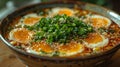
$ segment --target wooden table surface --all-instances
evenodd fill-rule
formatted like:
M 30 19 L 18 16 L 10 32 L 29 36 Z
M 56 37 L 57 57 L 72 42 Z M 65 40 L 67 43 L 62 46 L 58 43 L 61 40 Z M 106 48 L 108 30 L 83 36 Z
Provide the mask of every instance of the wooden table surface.
M 8 47 L 6 47 L 0 40 L 0 67 L 26 67 L 20 60 L 16 59 L 15 55 L 13 54 L 12 53 Z M 120 67 L 120 50 L 118 50 L 118 52 L 113 56 L 112 61 L 112 63 L 108 66 L 111 67 Z

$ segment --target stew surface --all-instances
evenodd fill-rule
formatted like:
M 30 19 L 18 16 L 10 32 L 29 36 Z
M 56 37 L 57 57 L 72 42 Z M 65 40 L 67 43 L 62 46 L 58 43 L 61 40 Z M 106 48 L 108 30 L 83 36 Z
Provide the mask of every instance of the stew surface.
M 75 56 L 73 57 L 80 56 L 84 56 L 98 53 L 103 52 L 109 50 L 114 47 L 120 43 L 120 27 L 108 18 L 99 14 L 89 11 L 76 8 L 58 7 L 54 7 L 56 8 L 48 8 L 38 11 L 30 13 L 27 13 L 26 15 L 18 17 L 17 18 L 13 20 L 13 25 L 12 23 L 8 29 L 8 32 L 7 37 L 12 45 L 19 49 L 23 50 L 30 53 L 37 54 L 43 56 L 53 56 L 64 57 Z

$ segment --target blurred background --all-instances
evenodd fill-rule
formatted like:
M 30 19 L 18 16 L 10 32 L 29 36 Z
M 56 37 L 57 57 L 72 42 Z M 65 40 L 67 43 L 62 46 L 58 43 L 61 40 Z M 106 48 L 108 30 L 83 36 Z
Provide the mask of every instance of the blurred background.
M 31 4 L 42 2 L 54 1 L 56 0 L 0 0 L 0 19 L 4 18 L 6 15 L 12 12 L 16 9 L 21 8 L 19 7 L 25 6 Z M 77 0 L 75 1 L 80 1 L 87 2 L 95 4 L 106 7 L 107 8 L 111 9 L 115 11 L 120 14 L 120 7 L 119 9 L 120 4 L 120 0 Z

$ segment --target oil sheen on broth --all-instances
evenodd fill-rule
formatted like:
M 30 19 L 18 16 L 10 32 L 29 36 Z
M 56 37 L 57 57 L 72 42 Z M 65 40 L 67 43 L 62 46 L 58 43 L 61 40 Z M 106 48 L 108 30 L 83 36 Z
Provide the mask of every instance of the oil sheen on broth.
M 25 15 L 15 19 L 13 22 L 14 24 L 11 25 L 9 30 L 8 38 L 11 44 L 17 48 L 25 51 L 30 53 L 37 54 L 41 56 L 54 56 L 61 57 L 84 56 L 98 53 L 103 52 L 109 50 L 115 46 L 120 43 L 120 29 L 118 25 L 113 22 L 108 18 L 99 14 L 89 11 L 76 8 L 58 7 L 54 7 L 56 8 L 47 8 L 40 11 L 38 11 L 31 13 L 25 14 Z

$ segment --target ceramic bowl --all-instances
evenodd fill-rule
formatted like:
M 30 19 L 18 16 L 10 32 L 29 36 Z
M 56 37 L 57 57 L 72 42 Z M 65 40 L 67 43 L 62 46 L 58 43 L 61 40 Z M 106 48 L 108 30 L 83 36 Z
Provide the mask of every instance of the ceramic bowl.
M 5 44 L 7 46 L 12 50 L 23 63 L 30 67 L 102 67 L 107 65 L 107 64 L 110 60 L 110 59 L 114 54 L 120 47 L 120 44 L 115 47 L 112 49 L 108 51 L 101 53 L 89 56 L 82 57 L 70 58 L 65 58 L 53 57 L 49 57 L 37 55 L 29 53 L 26 52 L 16 48 L 9 43 L 7 38 L 5 37 L 6 31 L 11 23 L 12 23 L 12 20 L 19 16 L 22 16 L 29 12 L 39 11 L 40 9 L 56 7 L 67 7 L 72 8 L 76 6 L 77 6 L 82 9 L 89 10 L 100 14 L 105 16 L 109 18 L 113 21 L 120 26 L 120 16 L 116 13 L 108 9 L 95 5 L 87 3 L 80 2 L 76 1 L 56 1 L 54 2 L 39 3 L 37 4 L 31 5 L 21 8 L 10 14 L 5 18 L 1 21 L 0 26 L 0 37 L 1 39 Z

